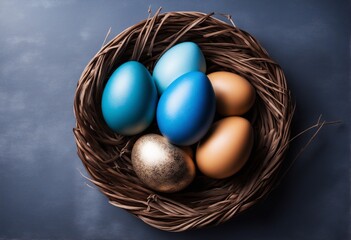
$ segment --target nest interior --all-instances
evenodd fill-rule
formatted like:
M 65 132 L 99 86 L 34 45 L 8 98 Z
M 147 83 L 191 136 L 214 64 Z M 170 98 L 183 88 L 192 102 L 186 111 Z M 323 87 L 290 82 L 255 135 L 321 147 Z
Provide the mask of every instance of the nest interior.
M 126 29 L 101 48 L 84 69 L 77 86 L 74 102 L 74 111 L 77 125 L 73 129 L 77 146 L 78 154 L 91 178 L 90 179 L 109 200 L 111 204 L 127 210 L 151 226 L 168 231 L 181 231 L 223 223 L 251 206 L 266 195 L 276 185 L 289 143 L 291 121 L 294 110 L 283 72 L 279 65 L 272 60 L 256 39 L 246 32 L 232 25 L 213 17 L 213 13 L 207 14 L 196 12 L 172 12 L 160 14 L 158 10 L 155 15 Z M 129 137 L 119 135 L 111 131 L 104 122 L 101 112 L 101 96 L 107 80 L 114 70 L 121 64 L 129 60 L 136 60 L 145 65 L 151 73 L 156 62 L 161 55 L 175 44 L 183 41 L 192 41 L 198 44 L 205 56 L 208 68 L 207 73 L 221 70 L 237 73 L 247 79 L 256 89 L 256 102 L 248 117 L 254 129 L 255 143 L 249 160 L 242 170 L 232 177 L 222 180 L 214 180 L 198 174 L 192 184 L 181 192 L 169 194 L 155 192 L 144 185 L 134 173 L 130 157 L 133 144 L 140 135 Z M 146 132 L 158 132 L 155 121 Z

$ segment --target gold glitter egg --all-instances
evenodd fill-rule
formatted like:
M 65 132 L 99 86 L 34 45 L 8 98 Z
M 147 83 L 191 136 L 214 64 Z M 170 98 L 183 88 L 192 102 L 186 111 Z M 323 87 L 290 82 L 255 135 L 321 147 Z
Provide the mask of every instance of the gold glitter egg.
M 139 138 L 134 145 L 132 150 L 131 157 L 133 167 L 135 172 L 141 181 L 151 188 L 157 191 L 170 193 L 179 191 L 183 189 L 191 183 L 195 176 L 195 166 L 191 158 L 191 154 L 187 153 L 178 147 L 169 143 L 165 137 L 155 134 L 148 134 Z

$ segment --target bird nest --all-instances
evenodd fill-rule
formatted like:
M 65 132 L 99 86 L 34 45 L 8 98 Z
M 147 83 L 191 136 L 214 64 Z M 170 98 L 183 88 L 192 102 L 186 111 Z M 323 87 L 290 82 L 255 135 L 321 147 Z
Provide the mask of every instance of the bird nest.
M 76 122 L 74 133 L 79 156 L 91 177 L 90 179 L 109 200 L 111 204 L 128 211 L 150 225 L 166 231 L 183 231 L 222 223 L 252 206 L 268 194 L 280 179 L 282 166 L 289 143 L 291 122 L 294 110 L 283 72 L 279 65 L 271 59 L 266 51 L 253 36 L 235 26 L 229 16 L 230 24 L 213 17 L 213 13 L 207 14 L 196 12 L 171 12 L 160 14 L 158 10 L 155 15 L 126 29 L 101 48 L 88 64 L 80 77 L 75 94 L 74 107 Z M 247 117 L 254 128 L 254 145 L 250 158 L 242 170 L 232 177 L 221 180 L 210 179 L 198 173 L 191 185 L 183 191 L 175 193 L 161 193 L 153 191 L 143 184 L 136 175 L 131 164 L 131 150 L 135 141 L 140 135 L 128 137 L 114 133 L 107 126 L 103 119 L 101 109 L 101 98 L 104 87 L 111 74 L 118 66 L 127 61 L 134 60 L 141 62 L 152 72 L 156 62 L 162 54 L 174 45 L 186 41 L 196 42 L 205 56 L 208 68 L 207 73 L 218 71 L 227 71 L 239 74 L 248 80 L 256 90 L 256 103 Z M 146 132 L 158 133 L 157 125 L 155 121 Z

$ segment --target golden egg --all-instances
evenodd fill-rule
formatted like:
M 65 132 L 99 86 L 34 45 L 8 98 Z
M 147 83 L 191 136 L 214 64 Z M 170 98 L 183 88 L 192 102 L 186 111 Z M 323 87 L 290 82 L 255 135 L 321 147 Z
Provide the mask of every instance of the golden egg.
M 211 128 L 205 138 L 201 140 L 197 148 L 196 155 L 196 162 L 200 171 L 207 176 L 216 179 L 221 179 L 229 177 L 238 172 L 243 167 L 250 155 L 253 144 L 253 130 L 249 121 L 244 118 L 235 116 L 225 118 L 215 123 Z
M 131 157 L 133 167 L 135 172 L 141 181 L 154 190 L 161 192 L 176 192 L 182 190 L 191 183 L 195 176 L 195 167 L 188 148 L 186 149 L 187 153 L 178 147 L 168 142 L 166 138 L 156 134 L 148 134 L 139 138 L 134 145 L 132 150 Z
M 218 113 L 224 116 L 228 116 L 241 115 L 247 112 L 253 105 L 255 101 L 255 91 L 253 87 L 247 80 L 240 76 L 230 72 L 220 71 L 218 72 L 214 72 L 208 75 L 208 77 L 212 84 L 216 97 L 216 108 Z

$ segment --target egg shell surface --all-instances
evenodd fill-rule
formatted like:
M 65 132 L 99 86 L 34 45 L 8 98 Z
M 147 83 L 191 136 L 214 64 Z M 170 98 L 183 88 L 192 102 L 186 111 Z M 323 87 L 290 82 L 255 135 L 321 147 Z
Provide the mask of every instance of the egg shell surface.
M 195 167 L 191 156 L 180 148 L 172 144 L 164 137 L 156 134 L 147 134 L 139 138 L 134 145 L 132 150 L 131 157 L 133 168 L 140 180 L 153 189 L 160 192 L 176 192 L 181 190 L 188 186 L 193 180 L 195 176 Z
M 172 47 L 163 54 L 157 62 L 154 68 L 153 73 L 153 78 L 156 84 L 160 96 L 172 82 L 179 77 L 187 72 L 196 71 L 206 72 L 206 63 L 205 58 L 201 50 L 197 44 L 193 42 L 184 42 L 176 45 Z
M 218 113 L 224 116 L 232 116 L 246 114 L 253 105 L 255 101 L 255 90 L 251 84 L 244 78 L 239 75 L 230 72 L 220 71 L 218 72 L 214 72 L 208 75 L 214 89 L 216 96 L 216 108 Z
M 212 123 L 215 112 L 215 95 L 211 84 L 207 77 L 204 73 L 196 71 L 198 72 L 190 72 L 183 75 L 173 82 L 167 89 L 160 98 L 157 109 L 157 123 L 162 134 L 171 142 L 177 145 L 188 146 L 197 142 L 205 135 Z
M 253 144 L 253 130 L 249 121 L 241 117 L 234 116 L 225 118 L 215 123 L 211 128 L 208 133 L 200 142 L 197 148 L 196 155 L 196 162 L 200 171 L 207 176 L 216 179 L 221 179 L 229 177 L 235 174 L 244 166 L 250 155 Z
M 155 114 L 157 101 L 158 97 L 156 87 L 150 74 L 146 68 L 140 63 L 136 61 L 130 61 L 123 64 L 116 69 L 108 80 L 103 92 L 101 106 L 103 117 L 108 126 L 114 131 L 123 135 L 134 135 L 139 133 L 146 129 L 150 125 L 154 118 Z

